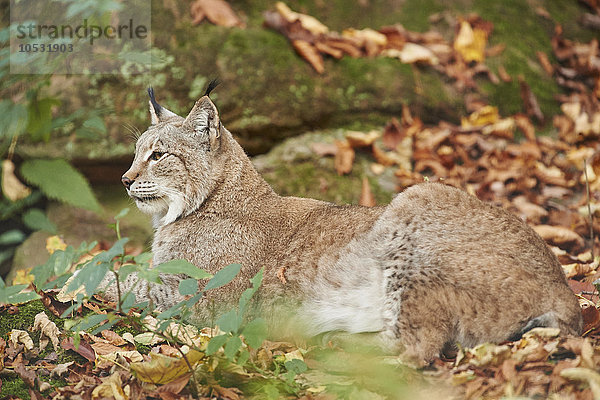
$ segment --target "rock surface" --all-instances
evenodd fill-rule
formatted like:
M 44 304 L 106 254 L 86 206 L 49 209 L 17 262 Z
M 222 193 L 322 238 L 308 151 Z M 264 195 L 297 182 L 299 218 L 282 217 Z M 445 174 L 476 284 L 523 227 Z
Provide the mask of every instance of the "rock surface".
M 63 155 L 81 165 L 82 161 L 113 162 L 130 156 L 132 145 L 130 127 L 145 129 L 148 124 L 146 86 L 153 85 L 160 103 L 175 112 L 186 114 L 211 79 L 218 76 L 223 83 L 213 94 L 226 126 L 237 135 L 247 151 L 253 154 L 263 153 L 286 138 L 309 130 L 343 127 L 362 129 L 379 126 L 392 116 L 399 116 L 403 104 L 409 105 L 413 114 L 428 122 L 436 122 L 442 119 L 457 122 L 465 112 L 464 93 L 457 92 L 449 80 L 432 68 L 403 64 L 399 60 L 386 58 L 325 58 L 325 72 L 320 76 L 295 53 L 289 42 L 281 34 L 263 27 L 263 11 L 274 8 L 274 1 L 248 0 L 231 4 L 246 24 L 246 28 L 224 28 L 204 22 L 197 26 L 192 25 L 187 3 L 152 1 L 152 25 L 153 39 L 160 61 L 156 63 L 151 78 L 130 76 L 55 78 L 50 91 L 60 97 L 62 112 L 68 113 L 81 108 L 101 111 L 108 126 L 108 133 L 94 141 L 79 139 L 70 131 L 46 144 L 29 146 L 20 144 L 18 150 L 24 158 Z M 342 0 L 327 1 L 288 2 L 291 9 L 313 15 L 334 31 L 340 32 L 347 28 L 378 28 L 399 23 L 409 30 L 420 32 L 436 30 L 452 43 L 458 18 L 474 12 L 495 25 L 487 46 L 506 45 L 505 50 L 484 62 L 495 74 L 502 65 L 512 78 L 511 82 L 492 83 L 486 78 L 478 78 L 481 96 L 498 106 L 503 116 L 522 111 L 518 78 L 520 74 L 529 83 L 545 114 L 558 113 L 558 105 L 554 97 L 561 92 L 554 80 L 545 74 L 536 57 L 536 50 L 551 54 L 550 42 L 556 23 L 564 25 L 565 37 L 589 40 L 594 34 L 576 22 L 586 10 L 576 2 L 554 2 L 510 0 L 499 2 L 468 0 L 451 3 L 440 0 L 362 0 L 350 7 Z M 544 7 L 551 19 L 539 12 L 539 7 Z

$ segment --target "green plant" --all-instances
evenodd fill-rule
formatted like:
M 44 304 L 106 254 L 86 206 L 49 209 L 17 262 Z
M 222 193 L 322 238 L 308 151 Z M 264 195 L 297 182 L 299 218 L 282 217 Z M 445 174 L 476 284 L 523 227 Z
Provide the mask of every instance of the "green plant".
M 245 290 L 241 296 L 237 308 L 232 309 L 218 318 L 216 324 L 224 333 L 214 337 L 209 341 L 207 348 L 207 354 L 210 355 L 214 354 L 223 347 L 225 356 L 232 361 L 237 357 L 237 364 L 244 365 L 250 356 L 248 349 L 242 346 L 242 337 L 244 338 L 247 345 L 255 349 L 259 347 L 265 339 L 267 334 L 267 329 L 266 322 L 261 318 L 256 318 L 244 324 L 244 316 L 248 308 L 250 299 L 255 293 L 261 285 L 263 276 L 263 271 L 262 269 L 251 279 L 252 287 Z
M 4 61 L 0 64 L 0 76 L 7 78 L 0 81 L 0 93 L 3 98 L 0 102 L 0 112 L 4 116 L 0 121 L 0 157 L 2 161 L 2 196 L 0 196 L 0 224 L 4 227 L 0 231 L 0 265 L 11 259 L 17 246 L 25 240 L 29 233 L 40 230 L 55 233 L 56 227 L 50 222 L 41 208 L 45 197 L 92 210 L 97 212 L 100 207 L 84 177 L 64 160 L 29 160 L 22 163 L 18 175 L 15 164 L 15 152 L 19 139 L 24 136 L 30 142 L 49 141 L 52 132 L 80 118 L 82 113 L 78 113 L 65 117 L 58 117 L 54 115 L 61 102 L 57 97 L 44 94 L 45 88 L 50 85 L 51 75 L 21 75 L 9 74 L 9 47 L 4 47 L 0 52 Z M 81 123 L 89 136 L 89 130 L 105 128 L 102 120 L 93 117 Z M 6 44 L 11 27 L 0 30 L 0 42 Z M 23 177 L 32 187 L 27 187 L 23 185 L 17 175 Z
M 71 331 L 76 345 L 81 341 L 81 332 L 88 332 L 93 335 L 117 325 L 135 327 L 141 331 L 150 333 L 150 337 L 157 336 L 166 340 L 179 350 L 182 358 L 187 362 L 190 370 L 194 372 L 194 361 L 188 361 L 190 354 L 181 350 L 184 344 L 190 345 L 191 341 L 186 328 L 175 332 L 172 325 L 175 320 L 179 324 L 193 324 L 193 308 L 207 291 L 216 289 L 231 282 L 241 271 L 241 264 L 230 264 L 212 275 L 184 260 L 175 260 L 149 268 L 151 254 L 145 253 L 134 256 L 127 254 L 125 247 L 128 239 L 121 236 L 120 221 L 128 213 L 126 209 L 117 214 L 113 226 L 118 239 L 110 249 L 91 255 L 95 243 L 83 243 L 78 249 L 68 245 L 64 250 L 55 250 L 46 263 L 33 269 L 34 285 L 41 291 L 64 286 L 66 293 L 72 293 L 72 305 L 61 314 L 65 321 L 65 327 Z M 245 321 L 244 317 L 251 299 L 261 285 L 263 273 L 262 269 L 251 281 L 252 286 L 242 293 L 237 306 L 217 319 L 217 324 L 223 333 L 206 340 L 202 346 L 191 346 L 192 350 L 213 358 L 220 364 L 234 362 L 240 366 L 248 363 L 250 356 L 249 348 L 258 349 L 266 337 L 266 324 L 261 318 Z M 186 274 L 189 278 L 181 280 L 178 291 L 187 299 L 162 312 L 158 313 L 151 302 L 136 303 L 135 296 L 120 288 L 122 283 L 133 272 L 138 278 L 153 283 L 161 283 L 161 274 Z M 100 290 L 101 281 L 112 274 L 117 287 L 118 299 L 115 309 L 108 307 L 93 296 Z M 106 313 L 76 314 L 85 302 L 94 303 L 103 308 Z M 146 316 L 155 315 L 155 324 L 149 323 Z M 208 280 L 203 288 L 199 290 L 199 280 Z M 23 288 L 14 288 L 10 294 L 12 296 Z

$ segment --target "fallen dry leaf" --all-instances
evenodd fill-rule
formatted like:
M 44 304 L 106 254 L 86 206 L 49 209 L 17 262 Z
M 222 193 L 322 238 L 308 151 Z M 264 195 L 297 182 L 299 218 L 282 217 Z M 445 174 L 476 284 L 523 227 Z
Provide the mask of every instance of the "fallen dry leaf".
M 402 133 L 402 127 L 399 121 L 394 117 L 385 125 L 382 141 L 384 146 L 389 150 L 395 150 L 402 140 L 404 136 Z
M 353 148 L 370 146 L 373 142 L 381 136 L 381 132 L 373 130 L 367 133 L 356 131 L 347 131 L 345 135 L 346 139 L 351 147 Z
M 69 367 L 73 365 L 76 362 L 72 361 L 69 361 L 69 362 L 58 364 L 53 368 L 50 374 L 50 377 L 54 377 L 54 378 L 58 379 L 69 372 Z
M 206 18 L 211 22 L 216 25 L 227 27 L 235 27 L 233 26 L 243 27 L 244 23 L 239 18 L 231 8 L 231 6 L 224 0 L 195 0 L 191 6 L 192 23 L 197 25 Z
M 582 278 L 591 273 L 595 271 L 595 266 L 591 264 L 572 263 L 570 264 L 562 265 L 564 271 L 567 278 Z
M 182 358 L 178 358 L 168 357 L 150 352 L 151 361 L 145 362 L 134 362 L 130 364 L 131 371 L 135 374 L 136 377 L 142 381 L 157 384 L 165 384 L 173 381 L 190 372 L 189 370 L 188 363 L 193 366 L 205 357 L 204 353 L 191 349 L 186 355 L 187 362 Z
M 538 102 L 536 97 L 532 91 L 530 87 L 522 76 L 519 76 L 520 91 L 521 99 L 522 99 L 526 114 L 532 118 L 536 118 L 539 122 L 543 124 L 545 119 Z
M 298 54 L 308 62 L 314 68 L 317 73 L 322 74 L 324 71 L 324 62 L 322 57 L 317 49 L 312 44 L 307 41 L 303 40 L 292 40 L 292 45 Z
M 22 330 L 14 329 L 10 331 L 9 337 L 10 341 L 15 348 L 20 342 L 24 345 L 26 350 L 31 350 L 35 347 L 33 341 L 27 332 Z
M 439 64 L 439 59 L 429 48 L 415 43 L 407 42 L 401 50 L 395 49 L 387 49 L 382 51 L 381 55 L 386 57 L 397 58 L 403 63 L 408 64 L 416 63 L 420 62 L 435 65 Z
M 280 15 L 289 23 L 293 23 L 299 21 L 302 27 L 314 35 L 318 36 L 326 33 L 330 30 L 327 27 L 315 18 L 309 15 L 298 13 L 291 10 L 285 3 L 281 2 L 277 2 L 275 6 Z
M 370 184 L 367 178 L 363 176 L 362 182 L 362 186 L 361 193 L 359 201 L 359 205 L 368 207 L 372 207 L 376 205 L 375 197 L 374 196 L 371 190 Z
M 38 378 L 36 374 L 33 370 L 27 369 L 22 363 L 18 363 L 14 366 L 14 370 L 17 374 L 28 387 L 32 389 L 37 389 L 38 383 Z
M 535 141 L 536 139 L 535 132 L 535 128 L 528 117 L 522 114 L 518 114 L 513 117 L 518 128 L 522 131 L 527 139 L 531 141 Z
M 240 398 L 240 394 L 242 393 L 239 389 L 235 388 L 226 388 L 219 385 L 215 385 L 211 388 L 217 392 L 218 396 L 221 398 L 229 400 L 239 400 Z
M 55 299 L 57 292 L 51 291 L 44 292 L 40 291 L 37 291 L 41 298 L 42 303 L 47 310 L 57 317 L 61 317 L 65 311 L 69 308 L 71 304 L 61 302 Z
M 178 378 L 159 387 L 157 390 L 159 393 L 164 392 L 169 392 L 175 394 L 179 394 L 185 387 L 188 383 L 190 379 L 192 374 L 190 373 L 182 376 Z
M 80 285 L 78 288 L 71 291 L 68 291 L 71 282 L 77 277 L 74 273 L 65 283 L 58 293 L 56 295 L 56 300 L 62 303 L 69 303 L 75 301 L 78 295 L 86 293 L 85 285 Z
M 122 349 L 109 343 L 95 342 L 97 343 L 91 343 L 90 345 L 98 356 L 100 355 L 104 355 L 117 352 L 122 351 Z
M 472 28 L 468 21 L 462 21 L 460 24 L 459 30 L 453 45 L 455 50 L 461 55 L 465 62 L 483 62 L 485 58 L 485 48 L 487 41 L 487 34 L 484 30 L 476 28 Z
M 600 328 L 600 311 L 594 305 L 590 305 L 590 306 L 582 308 L 582 315 L 584 323 L 584 327 L 583 330 L 584 334 L 590 333 L 591 331 Z
M 149 346 L 153 346 L 160 343 L 165 342 L 165 339 L 161 336 L 153 332 L 145 332 L 134 336 L 134 338 L 135 342 L 141 344 Z
M 120 373 L 117 372 L 110 375 L 108 377 L 102 378 L 102 383 L 94 388 L 92 392 L 92 400 L 110 398 L 117 400 L 128 400 L 129 398 L 128 394 L 129 390 L 128 385 L 123 386 L 123 381 Z
M 123 367 L 127 367 L 131 362 L 142 362 L 146 359 L 136 350 L 124 350 L 118 349 L 117 351 L 105 353 L 106 354 L 98 354 L 96 362 L 96 367 L 101 369 L 113 367 L 114 365 L 118 365 Z M 108 349 L 101 349 L 106 351 Z
M 537 50 L 536 55 L 540 64 L 548 76 L 552 76 L 554 72 L 554 68 L 550 62 L 546 53 Z
M 479 110 L 472 113 L 466 118 L 463 117 L 461 120 L 461 127 L 467 129 L 475 127 L 481 127 L 487 125 L 496 123 L 499 119 L 499 115 L 498 108 L 493 106 L 485 106 Z
M 565 378 L 571 380 L 575 380 L 587 382 L 589 384 L 595 399 L 600 399 L 600 375 L 595 371 L 588 368 L 568 368 L 561 371 L 560 375 Z
M 60 331 L 55 323 L 49 319 L 45 312 L 42 311 L 35 316 L 34 320 L 33 331 L 40 330 L 40 352 L 44 350 L 49 342 L 50 340 L 55 351 L 59 349 L 59 339 Z
M 7 198 L 13 202 L 23 199 L 31 194 L 31 189 L 26 186 L 15 176 L 14 171 L 15 167 L 13 162 L 10 160 L 2 160 L 2 172 L 1 181 L 2 191 L 6 198 Z
M 96 358 L 95 352 L 91 346 L 86 342 L 81 340 L 79 344 L 76 348 L 72 337 L 67 337 L 69 338 L 64 338 L 61 342 L 61 348 L 68 350 L 72 350 L 79 354 L 88 360 L 94 362 Z
M 337 150 L 335 157 L 334 163 L 335 169 L 339 175 L 347 174 L 351 172 L 355 156 L 355 153 L 353 149 L 350 145 L 347 140 L 336 140 L 335 143 Z
M 504 66 L 500 65 L 498 68 L 498 74 L 500 78 L 502 81 L 507 83 L 512 82 L 512 78 L 511 77 L 506 70 Z
M 544 240 L 560 247 L 562 245 L 572 245 L 574 244 L 580 247 L 583 247 L 584 241 L 582 237 L 576 233 L 569 229 L 564 227 L 559 226 L 541 225 L 533 226 L 533 228 L 537 234 L 541 236 Z
M 54 236 L 48 237 L 46 240 L 46 250 L 47 250 L 49 254 L 53 254 L 56 250 L 65 250 L 67 246 L 65 242 L 58 236 Z
M 109 341 L 112 344 L 116 346 L 121 346 L 127 343 L 120 335 L 112 331 L 108 330 L 103 330 L 101 333 L 102 337 Z

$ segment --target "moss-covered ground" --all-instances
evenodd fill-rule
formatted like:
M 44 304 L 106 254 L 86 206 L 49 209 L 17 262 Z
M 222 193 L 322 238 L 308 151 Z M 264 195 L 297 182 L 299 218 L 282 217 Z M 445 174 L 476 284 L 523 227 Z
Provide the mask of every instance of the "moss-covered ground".
M 14 314 L 10 314 L 7 308 L 0 313 L 0 337 L 8 343 L 10 332 L 14 329 L 18 329 L 27 331 L 37 347 L 41 332 L 32 330 L 35 315 L 43 311 L 61 330 L 64 326 L 64 320 L 56 317 L 46 309 L 39 299 L 24 304 L 18 305 L 18 312 Z M 27 385 L 17 375 L 9 374 L 2 377 L 2 384 L 0 390 L 0 398 L 11 396 L 25 400 L 30 399 Z M 58 358 L 56 364 L 72 361 L 81 362 L 85 361 L 82 357 L 75 353 L 58 348 L 57 354 Z M 54 387 L 63 386 L 67 383 L 61 379 L 54 379 L 38 374 L 39 378 L 49 383 Z M 51 344 L 45 350 L 35 357 L 37 359 L 42 359 L 54 351 Z M 51 389 L 42 393 L 44 395 L 49 395 Z
M 45 350 L 37 354 L 37 348 L 40 337 L 40 331 L 32 331 L 35 315 L 41 312 L 45 312 L 49 319 L 55 323 L 60 330 L 64 332 L 65 319 L 57 317 L 45 308 L 40 300 L 35 300 L 18 306 L 18 312 L 13 314 L 8 312 L 8 308 L 0 312 L 0 337 L 8 342 L 10 333 L 14 329 L 24 330 L 28 332 L 36 347 L 33 352 L 29 354 L 29 364 L 33 364 L 37 360 L 43 359 L 55 351 L 51 344 L 47 346 Z M 0 398 L 11 396 L 25 400 L 30 399 L 27 385 L 15 374 L 9 373 L 2 376 L 2 384 L 0 390 Z M 73 361 L 82 365 L 88 361 L 80 355 L 72 351 L 59 348 L 56 352 L 56 359 L 51 363 L 58 364 Z M 37 376 L 43 381 L 47 382 L 53 387 L 65 386 L 67 382 L 63 379 L 57 379 L 38 373 Z M 120 335 L 126 332 L 136 335 L 142 332 L 132 327 L 126 326 L 121 323 L 111 329 Z M 137 343 L 136 350 L 143 354 L 150 352 L 150 347 Z M 42 395 L 48 396 L 52 390 L 43 391 Z

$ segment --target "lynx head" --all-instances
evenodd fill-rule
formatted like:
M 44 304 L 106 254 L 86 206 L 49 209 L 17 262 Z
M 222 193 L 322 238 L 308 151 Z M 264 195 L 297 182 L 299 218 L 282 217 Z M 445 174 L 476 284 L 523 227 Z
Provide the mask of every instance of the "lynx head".
M 180 217 L 189 215 L 203 203 L 214 187 L 219 177 L 216 171 L 216 161 L 220 156 L 221 139 L 224 129 L 221 125 L 216 107 L 209 98 L 210 91 L 218 84 L 214 80 L 209 86 L 204 96 L 197 101 L 188 115 L 184 118 L 168 110 L 157 103 L 152 89 L 148 89 L 150 100 L 151 125 L 139 138 L 136 144 L 135 155 L 132 165 L 122 178 L 128 194 L 142 212 L 153 215 L 155 228 L 169 224 Z

